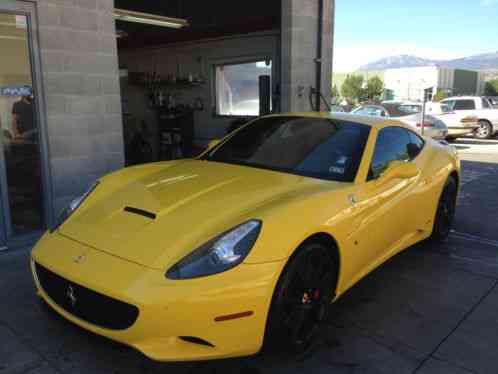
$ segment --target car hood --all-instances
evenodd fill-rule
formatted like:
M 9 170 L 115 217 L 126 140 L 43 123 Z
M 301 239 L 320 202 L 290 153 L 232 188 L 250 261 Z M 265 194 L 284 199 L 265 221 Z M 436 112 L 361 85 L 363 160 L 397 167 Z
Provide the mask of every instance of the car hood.
M 76 241 L 116 256 L 151 268 L 162 269 L 175 263 L 202 244 L 223 232 L 251 218 L 259 218 L 257 212 L 263 205 L 287 195 L 316 188 L 322 181 L 278 172 L 241 166 L 197 160 L 158 164 L 124 170 L 103 179 L 95 191 L 71 218 L 60 227 L 59 233 Z

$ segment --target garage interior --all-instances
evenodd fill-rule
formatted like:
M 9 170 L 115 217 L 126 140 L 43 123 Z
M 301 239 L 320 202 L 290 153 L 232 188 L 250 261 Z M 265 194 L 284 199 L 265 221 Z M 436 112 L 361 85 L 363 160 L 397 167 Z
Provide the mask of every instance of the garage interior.
M 254 116 L 280 111 L 280 59 L 281 1 L 254 0 L 250 2 L 237 2 L 226 0 L 203 2 L 192 0 L 143 1 L 117 0 L 115 13 L 120 74 L 126 166 L 198 155 L 212 139 L 223 137 L 228 131 L 243 124 Z

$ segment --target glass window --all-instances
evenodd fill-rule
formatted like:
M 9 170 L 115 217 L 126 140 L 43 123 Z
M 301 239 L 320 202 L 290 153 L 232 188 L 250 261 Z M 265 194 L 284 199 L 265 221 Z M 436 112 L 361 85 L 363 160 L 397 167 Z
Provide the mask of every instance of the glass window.
M 259 77 L 265 75 L 272 76 L 272 65 L 271 61 L 259 61 L 255 62 L 236 64 L 220 65 L 215 67 L 216 83 L 216 114 L 220 115 L 245 116 L 258 116 L 260 111 L 259 88 Z
M 409 149 L 409 145 L 411 142 L 409 131 L 399 127 L 389 127 L 381 130 L 378 135 L 370 171 L 369 179 L 377 179 L 389 166 L 392 161 L 407 161 L 411 160 Z
M 425 141 L 418 135 L 411 131 L 407 131 L 409 135 L 410 139 L 410 143 L 408 146 L 408 152 L 411 160 L 415 159 L 420 153 L 425 145 Z
M 444 101 L 443 103 L 449 106 L 453 112 L 454 109 L 455 110 L 475 110 L 476 108 L 475 101 L 473 100 L 464 99 L 460 100 L 454 100 Z
M 418 105 L 409 104 L 406 104 L 398 106 L 398 110 L 403 113 L 409 114 L 413 114 L 420 113 L 422 110 L 422 106 Z
M 270 117 L 257 120 L 238 131 L 226 142 L 213 150 L 204 159 L 211 161 L 235 164 L 267 169 L 322 179 L 347 182 L 354 181 L 361 161 L 370 130 L 369 126 L 343 121 L 296 117 Z
M 0 61 L 0 150 L 2 154 L 0 158 L 0 187 L 6 200 L 3 205 L 10 209 L 3 210 L 0 203 L 0 215 L 8 213 L 4 220 L 10 229 L 9 235 L 13 237 L 44 228 L 43 215 L 43 201 L 41 175 L 41 163 L 38 130 L 39 125 L 36 107 L 36 99 L 34 95 L 29 43 L 28 20 L 26 16 L 0 12 L 0 50 L 2 54 Z
M 488 109 L 492 108 L 492 107 L 486 98 L 481 98 L 482 102 L 482 106 L 483 108 Z
M 446 104 L 441 104 L 440 107 L 441 112 L 444 113 L 450 113 L 452 110 L 450 106 Z
M 353 114 L 359 115 L 372 116 L 381 117 L 379 116 L 385 117 L 386 113 L 384 109 L 380 107 L 370 106 L 366 106 L 364 107 L 360 107 L 354 110 Z

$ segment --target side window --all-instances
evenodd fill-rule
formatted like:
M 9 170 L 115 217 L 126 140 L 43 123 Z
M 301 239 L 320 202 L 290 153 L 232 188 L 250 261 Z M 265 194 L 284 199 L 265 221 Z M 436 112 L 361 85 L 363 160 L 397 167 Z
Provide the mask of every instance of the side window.
M 473 100 L 457 100 L 455 101 L 454 110 L 475 110 L 476 108 L 475 101 Z
M 483 98 L 481 98 L 482 102 L 482 107 L 486 109 L 490 109 L 491 107 L 491 106 L 487 99 Z
M 418 135 L 411 131 L 407 131 L 409 135 L 410 139 L 410 143 L 408 145 L 408 152 L 411 160 L 415 159 L 420 153 L 424 147 L 425 143 L 425 141 Z
M 378 135 L 375 148 L 368 179 L 370 180 L 378 178 L 389 166 L 392 161 L 407 161 L 411 160 L 409 149 L 409 144 L 411 144 L 410 136 L 408 131 L 399 127 L 389 127 L 381 130 Z

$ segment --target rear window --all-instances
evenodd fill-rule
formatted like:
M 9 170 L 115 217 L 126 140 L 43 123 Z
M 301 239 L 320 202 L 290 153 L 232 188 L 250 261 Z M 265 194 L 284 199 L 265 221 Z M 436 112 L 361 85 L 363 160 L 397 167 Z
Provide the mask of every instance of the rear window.
M 402 105 L 398 106 L 398 110 L 401 112 L 408 114 L 414 114 L 419 113 L 422 111 L 422 107 L 419 105 L 403 104 L 405 105 Z

